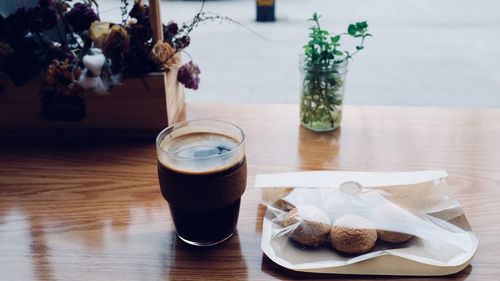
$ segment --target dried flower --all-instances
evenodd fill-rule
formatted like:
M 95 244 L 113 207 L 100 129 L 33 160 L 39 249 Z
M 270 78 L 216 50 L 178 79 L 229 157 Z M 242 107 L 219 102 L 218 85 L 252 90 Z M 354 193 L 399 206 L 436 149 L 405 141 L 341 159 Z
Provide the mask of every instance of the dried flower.
M 59 61 L 61 60 L 54 60 L 52 64 L 48 67 L 43 80 L 43 84 L 47 87 L 52 88 L 54 92 L 61 94 L 65 96 L 69 96 L 80 93 L 74 89 L 76 86 L 72 85 L 71 90 L 69 86 L 78 80 L 82 70 L 78 67 L 70 64 L 69 60 Z M 49 91 L 43 91 L 46 92 L 51 92 Z
M 178 64 L 179 60 L 178 56 L 176 56 L 176 49 L 174 48 L 167 42 L 158 41 L 152 48 L 150 53 L 150 57 L 162 71 Z
M 200 80 L 199 75 L 201 72 L 198 66 L 191 61 L 182 66 L 179 70 L 178 75 L 178 81 L 183 84 L 187 88 L 191 89 L 196 90 L 198 89 Z
M 152 36 L 152 33 L 150 25 L 144 25 L 135 23 L 137 24 L 127 25 L 126 29 L 130 37 L 131 46 L 143 47 L 150 44 L 148 42 Z
M 31 13 L 24 7 L 18 9 L 12 14 L 5 18 L 5 29 L 8 33 L 7 37 L 15 35 L 21 37 L 27 34 L 30 26 L 31 18 Z
M 190 37 L 186 35 L 179 38 L 176 38 L 174 41 L 174 46 L 178 49 L 183 49 L 189 46 L 190 42 Z
M 173 39 L 177 34 L 179 30 L 177 23 L 170 21 L 167 25 L 163 25 L 164 41 L 166 42 L 173 43 Z
M 129 26 L 137 24 L 138 20 L 137 22 L 137 19 L 133 18 L 129 18 L 126 23 L 126 27 L 131 27 Z
M 113 25 L 107 33 L 107 35 L 102 44 L 102 48 L 103 54 L 107 57 L 111 59 L 112 63 L 112 69 L 114 73 L 118 72 L 121 67 L 121 59 L 128 50 L 130 46 L 130 38 L 127 31 L 123 27 L 119 25 Z
M 150 23 L 150 13 L 149 6 L 145 5 L 143 1 L 144 0 L 134 0 L 134 5 L 130 12 L 129 11 L 129 16 L 136 19 L 138 24 L 147 25 Z
M 84 89 L 77 81 L 73 81 L 67 86 L 69 95 L 76 96 L 83 96 L 84 90 Z
M 52 64 L 47 69 L 39 93 L 42 106 L 41 115 L 43 119 L 53 120 L 76 121 L 81 121 L 86 115 L 85 104 L 82 97 L 84 93 L 84 90 L 77 80 L 80 73 L 81 69 L 69 63 L 68 60 L 62 61 L 58 60 L 54 60 Z
M 59 83 L 63 84 L 63 86 L 67 86 L 73 79 L 71 79 L 72 75 L 70 74 L 72 73 L 67 70 L 68 68 L 68 64 L 65 64 L 64 61 L 54 60 L 52 64 L 51 63 L 47 69 L 44 81 L 47 85 L 54 86 Z
M 66 13 L 65 18 L 72 27 L 74 31 L 78 33 L 83 31 L 88 30 L 93 22 L 99 20 L 97 15 L 89 4 L 80 3 L 76 3 L 70 11 Z
M 37 41 L 30 35 L 26 35 L 22 37 L 12 37 L 8 42 L 10 46 L 15 52 L 8 57 L 7 56 L 4 67 L 4 71 L 10 78 L 16 86 L 22 85 L 29 81 L 34 73 L 37 73 L 42 66 L 44 66 L 45 61 L 42 59 L 43 55 L 40 50 L 40 46 Z
M 53 5 L 56 10 L 59 14 L 64 14 L 67 10 L 71 8 L 70 4 L 64 0 L 54 0 L 53 3 Z
M 54 8 L 54 3 L 50 0 L 39 0 L 38 6 L 27 10 L 29 17 L 29 21 L 30 21 L 29 25 L 31 32 L 42 32 L 54 28 L 57 23 L 59 19 L 58 13 L 55 7 Z
M 164 26 L 164 40 L 157 42 L 152 40 L 152 29 L 150 23 L 150 9 L 145 0 L 135 0 L 132 9 L 127 13 L 129 0 L 120 0 L 124 6 L 122 13 L 122 25 L 117 25 L 100 21 L 99 16 L 93 8 L 97 4 L 95 0 L 76 1 L 68 0 L 37 0 L 38 5 L 32 8 L 22 7 L 9 16 L 0 15 L 0 66 L 5 73 L 10 76 L 17 86 L 31 79 L 32 75 L 45 69 L 41 93 L 59 93 L 72 96 L 71 92 L 80 92 L 84 87 L 76 82 L 82 71 L 79 67 L 85 64 L 84 57 L 94 48 L 100 48 L 105 58 L 105 64 L 98 63 L 102 73 L 96 68 L 91 71 L 88 65 L 84 77 L 92 71 L 92 77 L 111 77 L 110 81 L 124 75 L 142 75 L 152 71 L 167 70 L 181 67 L 179 52 L 190 45 L 189 32 L 201 21 L 202 15 L 201 10 L 190 24 L 178 25 L 173 21 Z M 200 69 L 191 62 L 183 66 L 181 81 L 191 88 L 198 88 Z M 62 43 L 52 42 L 43 32 L 56 27 Z M 63 24 L 58 22 L 63 19 Z
M 90 31 L 90 37 L 94 43 L 95 47 L 102 49 L 103 53 L 106 57 L 111 59 L 112 63 L 112 69 L 114 73 L 116 73 L 121 70 L 122 60 L 123 55 L 129 50 L 131 44 L 131 39 L 126 29 L 119 25 L 114 25 L 109 29 L 109 23 L 105 22 L 96 21 L 91 24 Z
M 63 61 L 67 59 L 70 64 L 77 64 L 77 59 L 76 55 L 66 48 L 52 44 L 51 45 L 47 47 L 48 56 L 47 57 L 51 60 L 47 62 L 47 64 L 51 62 L 56 59 L 57 60 Z
M 80 78 L 82 74 L 82 69 L 80 67 L 76 67 L 73 71 L 73 75 L 75 80 L 78 81 Z
M 123 62 L 123 68 L 126 75 L 133 76 L 141 76 L 148 73 L 156 70 L 156 67 L 154 63 L 148 56 L 148 49 L 141 47 L 134 46 L 132 45 L 129 51 L 124 55 Z
M 54 2 L 51 0 L 39 0 L 38 3 L 38 4 L 41 8 L 45 9 L 54 5 Z
M 94 44 L 97 48 L 102 48 L 103 43 L 105 40 L 110 29 L 110 22 L 94 21 L 91 25 L 89 31 L 89 35 Z
M 102 48 L 103 52 L 106 56 L 111 58 L 124 53 L 129 49 L 130 43 L 130 39 L 128 33 L 122 26 L 118 25 L 113 25 L 107 33 L 106 37 L 103 43 Z

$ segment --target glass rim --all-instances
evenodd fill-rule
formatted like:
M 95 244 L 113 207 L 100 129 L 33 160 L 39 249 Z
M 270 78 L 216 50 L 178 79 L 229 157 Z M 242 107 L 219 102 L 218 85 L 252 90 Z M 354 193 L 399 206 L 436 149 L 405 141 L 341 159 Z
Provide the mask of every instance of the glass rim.
M 157 134 L 156 141 L 156 147 L 157 151 L 159 150 L 164 153 L 170 157 L 178 159 L 191 160 L 195 159 L 199 160 L 212 159 L 217 158 L 228 155 L 235 152 L 241 147 L 242 147 L 245 142 L 246 136 L 243 130 L 238 126 L 230 122 L 222 120 L 216 119 L 195 119 L 193 120 L 188 120 L 180 122 L 175 123 L 165 128 Z M 221 123 L 229 126 L 236 130 L 241 135 L 241 139 L 234 148 L 226 152 L 219 154 L 202 157 L 195 157 L 179 156 L 167 151 L 160 145 L 163 140 L 162 136 L 169 130 L 174 130 L 178 126 L 184 126 L 190 123 L 195 122 L 199 122 L 203 122 L 207 121 Z

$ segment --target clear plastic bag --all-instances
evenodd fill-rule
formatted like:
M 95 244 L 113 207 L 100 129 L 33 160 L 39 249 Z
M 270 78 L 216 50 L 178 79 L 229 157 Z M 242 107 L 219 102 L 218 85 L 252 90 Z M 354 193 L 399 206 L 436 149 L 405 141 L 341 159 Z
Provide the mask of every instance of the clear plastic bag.
M 322 187 L 304 186 L 303 182 L 298 181 L 302 187 L 289 188 L 293 185 L 293 175 L 277 185 L 290 187 L 286 189 L 267 186 L 261 182 L 259 187 L 265 188 L 263 201 L 268 207 L 264 221 L 262 248 L 271 259 L 281 265 L 293 270 L 320 272 L 405 275 L 443 275 L 458 271 L 467 265 L 475 252 L 478 242 L 470 227 L 458 202 L 448 194 L 444 173 L 431 175 L 418 180 L 411 180 L 412 174 L 407 175 L 407 185 L 403 175 L 397 183 L 388 180 L 389 185 L 384 185 L 378 174 L 353 173 L 349 176 L 352 181 L 344 184 L 338 184 L 349 177 L 344 174 L 336 180 L 330 181 L 332 186 L 317 184 Z M 335 172 L 331 172 L 330 177 L 335 176 Z M 306 174 L 310 177 L 315 172 Z

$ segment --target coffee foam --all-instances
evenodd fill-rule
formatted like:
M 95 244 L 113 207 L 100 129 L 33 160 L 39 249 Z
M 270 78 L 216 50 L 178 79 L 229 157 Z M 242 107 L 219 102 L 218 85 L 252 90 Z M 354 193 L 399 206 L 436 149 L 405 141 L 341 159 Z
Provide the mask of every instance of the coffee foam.
M 158 152 L 158 159 L 163 166 L 180 173 L 191 174 L 207 174 L 216 173 L 230 168 L 241 162 L 244 157 L 244 147 L 238 147 L 239 143 L 237 140 L 228 135 L 212 132 L 199 132 L 199 127 L 196 131 L 187 129 L 167 136 L 162 140 L 160 146 L 163 151 Z

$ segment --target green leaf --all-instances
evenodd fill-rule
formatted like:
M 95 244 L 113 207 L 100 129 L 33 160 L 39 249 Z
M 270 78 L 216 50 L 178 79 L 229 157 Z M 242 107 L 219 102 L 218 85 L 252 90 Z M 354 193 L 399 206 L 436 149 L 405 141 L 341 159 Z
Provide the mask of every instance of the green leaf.
M 342 51 L 338 50 L 334 50 L 334 54 L 338 56 L 342 56 L 344 53 Z
M 357 29 L 356 25 L 352 24 L 351 23 L 348 27 L 348 34 L 354 36 L 356 34 L 357 30 Z
M 332 63 L 340 63 L 348 60 L 352 58 L 352 54 L 356 53 L 360 50 L 364 49 L 363 44 L 365 38 L 373 35 L 367 33 L 368 25 L 366 21 L 356 22 L 347 26 L 347 33 L 335 34 L 330 34 L 327 30 L 321 29 L 319 21 L 321 16 L 314 12 L 310 20 L 314 22 L 310 28 L 309 35 L 309 40 L 304 47 L 305 55 L 307 59 L 307 65 L 312 67 L 324 65 L 328 65 Z M 357 52 L 350 53 L 345 50 L 340 50 L 340 46 L 341 36 L 347 34 L 359 40 L 358 45 L 355 46 Z M 307 80 L 311 83 L 315 82 L 312 80 Z
M 367 22 L 365 21 L 361 22 L 357 22 L 356 25 L 357 29 L 359 30 L 363 30 L 367 28 L 368 26 Z
M 318 15 L 315 11 L 310 19 L 307 20 L 310 21 L 314 21 L 316 22 L 320 20 L 318 19 L 322 16 Z

